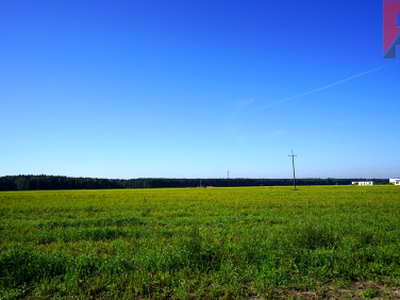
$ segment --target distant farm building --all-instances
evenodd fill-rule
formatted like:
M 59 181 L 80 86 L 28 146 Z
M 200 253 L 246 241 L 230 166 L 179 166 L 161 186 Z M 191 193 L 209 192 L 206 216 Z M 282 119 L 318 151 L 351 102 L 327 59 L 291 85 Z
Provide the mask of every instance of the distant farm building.
M 352 185 L 358 185 L 365 186 L 374 185 L 374 181 L 354 181 L 353 180 Z
M 396 185 L 400 185 L 400 178 L 391 178 L 390 180 L 389 178 L 389 183 Z

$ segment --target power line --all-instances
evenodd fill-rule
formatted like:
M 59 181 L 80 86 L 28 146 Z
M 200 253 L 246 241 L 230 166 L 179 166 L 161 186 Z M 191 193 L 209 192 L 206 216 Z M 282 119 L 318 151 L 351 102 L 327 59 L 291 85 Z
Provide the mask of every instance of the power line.
M 296 187 L 295 167 L 295 157 L 296 157 L 298 156 L 294 154 L 293 150 L 292 150 L 290 155 L 287 155 L 292 158 L 292 162 L 293 176 L 293 182 L 294 190 L 298 189 Z

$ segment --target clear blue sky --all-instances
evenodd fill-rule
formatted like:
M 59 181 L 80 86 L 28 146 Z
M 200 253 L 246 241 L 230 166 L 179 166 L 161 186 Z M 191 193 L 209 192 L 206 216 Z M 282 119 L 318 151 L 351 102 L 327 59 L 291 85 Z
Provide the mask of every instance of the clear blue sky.
M 400 176 L 400 132 L 399 128 L 400 108 L 399 88 L 400 59 L 383 60 L 383 1 L 372 0 L 298 1 L 170 0 L 95 1 L 33 0 L 29 1 L 1 0 L 0 5 L 0 141 L 0 175 L 39 174 L 117 178 L 158 177 L 225 178 L 229 169 L 232 177 L 271 178 L 291 178 L 290 150 L 295 150 L 298 177 L 386 177 Z

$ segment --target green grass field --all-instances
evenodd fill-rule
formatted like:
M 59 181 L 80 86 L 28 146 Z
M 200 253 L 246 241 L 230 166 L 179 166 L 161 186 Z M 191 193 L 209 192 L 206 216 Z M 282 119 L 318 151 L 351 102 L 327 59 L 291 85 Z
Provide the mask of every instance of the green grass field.
M 326 186 L 322 187 L 301 187 L 296 191 L 289 187 L 129 190 L 40 191 L 30 192 L 0 192 L 0 298 L 39 298 L 60 297 L 99 298 L 207 298 L 348 297 L 399 297 L 400 259 L 400 188 L 393 186 Z

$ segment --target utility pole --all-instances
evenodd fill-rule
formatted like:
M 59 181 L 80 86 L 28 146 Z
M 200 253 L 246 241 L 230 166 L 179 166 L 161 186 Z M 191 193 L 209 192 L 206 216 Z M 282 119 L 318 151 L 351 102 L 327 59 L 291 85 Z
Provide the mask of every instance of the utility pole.
M 296 157 L 298 156 L 294 154 L 292 149 L 291 154 L 292 155 L 287 155 L 292 158 L 292 162 L 293 176 L 293 182 L 294 190 L 298 189 L 296 187 L 295 167 L 295 157 Z
M 228 169 L 227 173 L 228 185 L 230 188 L 230 172 Z

